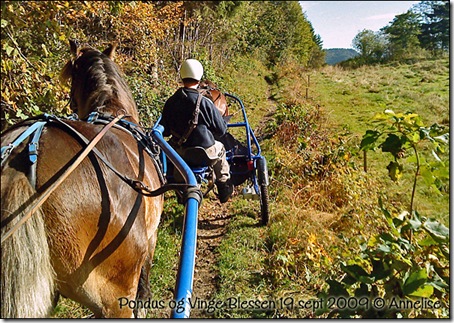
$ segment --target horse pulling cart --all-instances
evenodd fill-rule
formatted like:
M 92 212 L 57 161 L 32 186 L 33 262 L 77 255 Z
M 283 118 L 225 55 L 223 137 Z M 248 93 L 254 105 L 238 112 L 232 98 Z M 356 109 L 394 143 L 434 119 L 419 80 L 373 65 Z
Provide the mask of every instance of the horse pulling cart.
M 71 41 L 72 58 L 65 66 L 62 76 L 71 80 L 71 108 L 77 112 L 78 118 L 61 118 L 45 115 L 17 124 L 1 134 L 1 289 L 1 310 L 3 318 L 35 318 L 49 316 L 60 294 L 89 308 L 96 317 L 119 318 L 143 315 L 133 308 L 119 306 L 119 299 L 144 300 L 152 297 L 149 284 L 149 273 L 156 243 L 158 226 L 163 208 L 163 193 L 168 190 L 178 191 L 184 196 L 185 210 L 180 257 L 174 299 L 177 305 L 171 315 L 175 318 L 189 317 L 195 264 L 198 210 L 202 197 L 194 171 L 162 137 L 162 127 L 154 127 L 149 135 L 139 126 L 138 111 L 129 89 L 113 59 L 116 46 L 109 46 L 104 52 L 88 47 L 80 48 Z M 244 123 L 249 148 L 251 137 L 259 151 L 254 155 L 250 149 L 243 155 L 236 154 L 237 144 L 228 157 L 234 171 L 238 165 L 238 173 L 232 173 L 232 177 L 250 178 L 259 195 L 266 196 L 266 164 L 246 119 Z M 161 150 L 183 177 L 183 184 L 166 183 L 159 157 Z M 267 213 L 267 200 L 262 211 Z
M 152 297 L 149 282 L 149 275 L 157 239 L 157 232 L 164 201 L 163 194 L 167 189 L 178 189 L 185 193 L 185 218 L 175 299 L 180 305 L 174 317 L 189 317 L 194 269 L 198 207 L 201 198 L 194 175 L 187 165 L 165 141 L 158 130 L 152 131 L 152 141 L 139 124 L 138 111 L 130 90 L 117 66 L 113 61 L 115 46 L 110 46 L 102 52 L 90 47 L 79 48 L 76 43 L 70 41 L 72 58 L 63 68 L 62 79 L 71 81 L 71 109 L 77 113 L 77 118 L 65 118 L 43 115 L 15 125 L 1 134 L 1 308 L 2 318 L 37 318 L 49 316 L 60 295 L 67 297 L 90 309 L 95 317 L 126 318 L 143 316 L 143 311 L 118 304 L 121 298 L 142 302 Z M 159 149 L 164 151 L 186 180 L 177 187 L 165 182 L 159 162 Z

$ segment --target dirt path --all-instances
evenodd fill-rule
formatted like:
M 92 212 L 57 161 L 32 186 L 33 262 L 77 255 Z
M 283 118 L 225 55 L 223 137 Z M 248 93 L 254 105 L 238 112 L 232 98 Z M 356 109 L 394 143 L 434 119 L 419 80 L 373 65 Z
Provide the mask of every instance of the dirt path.
M 207 301 L 214 299 L 218 286 L 219 277 L 216 266 L 217 260 L 217 249 L 221 242 L 227 230 L 227 226 L 232 216 L 229 212 L 229 203 L 221 204 L 214 196 L 211 192 L 208 197 L 204 199 L 199 211 L 197 250 L 196 258 L 194 284 L 192 297 Z M 269 104 L 265 109 L 264 113 L 265 115 L 261 120 L 254 131 L 259 141 L 261 141 L 265 135 L 267 122 L 270 120 L 276 109 L 276 104 L 274 100 L 269 99 Z M 211 315 L 202 310 L 193 309 L 191 312 L 191 318 L 212 318 L 212 313 Z M 234 195 L 239 193 L 237 190 Z
M 197 250 L 196 258 L 194 284 L 193 289 L 193 298 L 209 301 L 214 298 L 217 287 L 218 275 L 216 268 L 216 249 L 220 244 L 226 231 L 227 225 L 230 220 L 231 216 L 228 211 L 228 205 L 219 203 L 210 193 L 210 197 L 205 198 L 199 210 Z M 191 318 L 206 318 L 213 317 L 201 310 L 193 309 L 191 312 Z

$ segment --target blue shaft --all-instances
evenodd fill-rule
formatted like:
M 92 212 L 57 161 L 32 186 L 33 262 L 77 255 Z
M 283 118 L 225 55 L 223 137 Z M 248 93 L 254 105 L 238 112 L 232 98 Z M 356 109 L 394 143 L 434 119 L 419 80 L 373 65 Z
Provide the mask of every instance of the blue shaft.
M 189 318 L 191 308 L 190 303 L 190 299 L 192 295 L 195 263 L 195 256 L 197 237 L 198 209 L 199 201 L 193 197 L 189 197 L 186 202 L 185 209 L 184 224 L 182 234 L 182 241 L 175 293 L 174 305 L 172 313 L 172 318 Z M 152 129 L 152 136 L 167 156 L 167 157 L 181 173 L 187 184 L 196 187 L 197 183 L 196 179 L 191 169 L 168 143 L 164 139 L 162 135 L 163 127 L 159 125 Z
M 192 198 L 189 198 L 186 204 L 186 211 L 184 223 L 183 236 L 181 250 L 180 261 L 176 284 L 175 297 L 176 306 L 172 312 L 172 318 L 189 318 L 191 308 L 190 303 L 190 299 L 192 295 L 195 263 L 195 256 L 197 236 L 197 223 L 198 201 Z

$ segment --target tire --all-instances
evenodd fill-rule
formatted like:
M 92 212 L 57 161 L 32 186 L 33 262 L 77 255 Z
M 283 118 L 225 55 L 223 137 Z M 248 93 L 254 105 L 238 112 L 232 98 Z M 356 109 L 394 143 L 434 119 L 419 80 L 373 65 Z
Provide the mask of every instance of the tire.
M 261 224 L 265 226 L 268 224 L 269 216 L 269 204 L 268 187 L 265 185 L 260 185 L 260 202 Z
M 265 157 L 262 156 L 261 158 L 257 160 L 257 170 L 258 184 L 261 186 L 268 186 L 269 184 L 268 172 L 267 163 Z

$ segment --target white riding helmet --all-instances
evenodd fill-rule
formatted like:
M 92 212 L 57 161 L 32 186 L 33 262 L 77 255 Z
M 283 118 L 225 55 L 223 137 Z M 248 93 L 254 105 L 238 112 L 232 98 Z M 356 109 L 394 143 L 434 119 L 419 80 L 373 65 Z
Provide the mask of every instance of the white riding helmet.
M 180 75 L 181 79 L 190 78 L 199 81 L 202 79 L 203 71 L 203 67 L 201 63 L 198 60 L 194 59 L 186 59 L 182 64 L 180 68 Z

